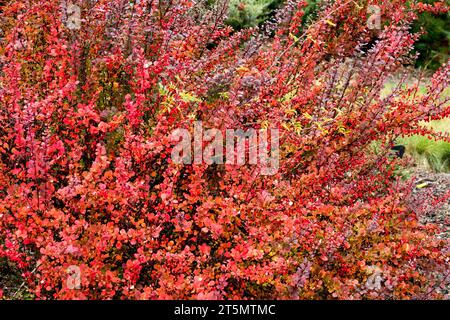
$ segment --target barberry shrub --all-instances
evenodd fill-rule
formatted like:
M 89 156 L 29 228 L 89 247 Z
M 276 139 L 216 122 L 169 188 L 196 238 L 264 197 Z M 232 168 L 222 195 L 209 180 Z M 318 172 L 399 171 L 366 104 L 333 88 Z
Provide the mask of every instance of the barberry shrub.
M 438 120 L 450 114 L 448 99 L 442 93 L 449 81 L 450 63 L 441 66 L 428 83 L 426 89 L 419 92 L 420 85 L 401 82 L 387 97 L 379 94 L 386 80 L 416 58 L 409 52 L 419 35 L 409 32 L 418 10 L 446 12 L 446 5 L 428 7 L 412 1 L 337 1 L 324 2 L 316 20 L 300 30 L 306 1 L 291 0 L 262 28 L 235 30 L 225 25 L 227 2 L 217 1 L 213 6 L 190 0 L 156 1 L 72 1 L 82 9 L 79 29 L 60 0 L 14 1 L 4 4 L 1 16 L 3 37 L 0 52 L 0 260 L 17 269 L 29 293 L 37 299 L 381 299 L 439 298 L 448 278 L 449 242 L 436 236 L 436 226 L 419 224 L 417 215 L 406 203 L 412 184 L 401 180 L 395 173 L 402 160 L 391 157 L 388 150 L 397 137 L 418 134 L 440 136 L 417 125 L 421 120 Z M 260 165 L 202 164 L 175 164 L 171 158 L 173 129 L 182 128 L 192 130 L 193 121 L 201 121 L 205 127 L 220 129 L 276 128 L 280 129 L 280 168 L 274 175 L 262 175 Z M 368 5 L 380 8 L 380 26 L 376 33 L 368 27 Z M 12 291 L 4 288 L 2 295 L 16 297 Z M 80 281 L 70 281 L 75 270 Z

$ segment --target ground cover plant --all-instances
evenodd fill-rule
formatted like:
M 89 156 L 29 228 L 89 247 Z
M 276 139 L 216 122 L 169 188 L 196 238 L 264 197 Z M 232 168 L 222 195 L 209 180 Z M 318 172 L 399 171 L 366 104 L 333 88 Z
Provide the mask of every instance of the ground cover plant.
M 104 0 L 71 2 L 80 9 L 81 20 L 73 20 L 74 7 L 56 0 L 2 1 L 0 63 L 0 268 L 0 297 L 46 299 L 379 299 L 446 298 L 449 279 L 450 240 L 437 237 L 438 226 L 420 224 L 417 213 L 406 201 L 414 186 L 397 175 L 396 170 L 405 160 L 391 156 L 390 148 L 398 138 L 419 135 L 450 141 L 447 135 L 419 125 L 424 121 L 438 121 L 450 115 L 449 97 L 443 94 L 449 83 L 450 64 L 449 60 L 434 72 L 425 88 L 401 80 L 388 95 L 381 95 L 386 81 L 404 66 L 415 64 L 414 43 L 421 36 L 410 30 L 419 12 L 448 13 L 448 7 L 442 1 L 429 5 L 413 1 L 324 0 L 314 21 L 304 26 L 305 1 L 289 0 L 262 27 L 236 30 L 227 24 L 228 1 L 157 0 L 139 1 Z M 191 130 L 197 120 L 207 129 L 279 129 L 279 169 L 271 175 L 262 175 L 260 164 L 177 164 L 170 158 L 175 144 L 170 133 L 180 128 Z M 423 199 L 423 204 L 435 208 L 448 197 Z M 374 18 L 368 6 L 379 8 L 380 15 Z M 371 147 L 374 142 L 380 143 L 377 152 Z M 13 289 L 9 283 L 14 280 L 20 284 Z
M 400 142 L 406 145 L 409 153 L 413 155 L 419 165 L 422 164 L 436 172 L 443 172 L 450 173 L 450 142 L 443 140 L 437 140 L 425 136 L 415 135 L 403 139 L 399 139 Z M 450 129 L 449 118 L 439 121 L 421 123 L 422 126 L 429 127 L 436 131 L 443 133 L 448 133 Z

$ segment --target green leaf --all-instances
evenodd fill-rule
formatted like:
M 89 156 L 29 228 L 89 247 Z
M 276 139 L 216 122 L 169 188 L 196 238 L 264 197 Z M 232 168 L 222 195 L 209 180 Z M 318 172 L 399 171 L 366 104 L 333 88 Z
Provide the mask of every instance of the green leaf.
M 187 92 L 182 92 L 181 91 L 180 96 L 183 102 L 190 103 L 195 102 L 199 102 L 202 100 L 197 97 Z

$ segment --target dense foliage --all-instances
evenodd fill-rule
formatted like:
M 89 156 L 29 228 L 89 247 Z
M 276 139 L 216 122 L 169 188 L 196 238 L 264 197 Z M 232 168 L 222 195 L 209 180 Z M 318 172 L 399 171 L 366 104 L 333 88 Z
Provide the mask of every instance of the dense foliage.
M 446 12 L 442 12 L 437 14 L 426 11 L 419 11 L 418 18 L 413 24 L 413 31 L 423 33 L 414 46 L 414 50 L 420 54 L 416 62 L 416 67 L 424 67 L 430 69 L 436 69 L 449 58 L 450 38 L 450 33 L 447 28 L 450 24 L 450 13 Z M 232 0 L 228 14 L 227 24 L 231 25 L 235 29 L 239 30 L 243 28 L 252 27 L 263 24 L 267 20 L 272 18 L 275 11 L 282 4 L 286 2 L 285 0 Z M 304 9 L 303 25 L 307 25 L 315 19 L 322 6 L 327 4 L 329 1 L 315 0 L 307 0 L 307 5 Z M 441 0 L 425 0 L 424 3 L 432 5 Z
M 290 0 L 262 30 L 247 29 L 237 32 L 225 24 L 227 3 L 210 4 L 188 0 L 158 1 L 75 1 L 82 9 L 82 24 L 79 30 L 66 28 L 62 4 L 56 0 L 16 0 L 4 5 L 1 18 L 4 38 L 0 50 L 0 258 L 19 270 L 29 292 L 38 299 L 97 298 L 159 299 L 170 298 L 309 298 L 415 298 L 440 297 L 438 288 L 448 281 L 449 242 L 433 236 L 436 227 L 419 225 L 416 212 L 406 203 L 412 187 L 394 174 L 401 160 L 389 157 L 389 147 L 399 135 L 437 135 L 416 125 L 420 120 L 442 118 L 450 114 L 448 102 L 441 94 L 449 82 L 450 62 L 444 65 L 435 73 L 424 94 L 418 94 L 418 85 L 398 86 L 386 97 L 379 95 L 385 80 L 404 64 L 415 62 L 410 53 L 417 36 L 408 29 L 417 16 L 415 8 L 445 12 L 448 7 L 427 8 L 419 4 L 411 9 L 404 0 L 380 1 L 331 0 L 305 32 L 299 32 L 307 2 Z M 170 133 L 177 128 L 191 128 L 196 119 L 213 128 L 280 128 L 280 169 L 274 176 L 261 176 L 259 165 L 180 165 L 172 163 Z M 365 45 L 373 35 L 366 25 L 368 4 L 380 5 L 384 27 L 373 46 Z M 68 271 L 75 266 L 81 269 L 80 288 L 67 287 Z M 423 206 L 437 206 L 435 199 L 424 199 Z M 373 141 L 380 143 L 381 152 L 374 151 Z

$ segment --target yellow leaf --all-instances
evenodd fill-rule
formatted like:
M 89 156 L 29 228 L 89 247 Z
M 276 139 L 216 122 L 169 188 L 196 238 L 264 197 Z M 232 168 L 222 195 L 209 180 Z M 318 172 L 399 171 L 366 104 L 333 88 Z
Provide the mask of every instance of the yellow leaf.
M 288 123 L 283 123 L 282 126 L 285 130 L 289 131 L 290 129 L 290 127 Z
M 308 35 L 307 38 L 315 43 L 316 43 L 316 39 L 315 41 L 311 36 L 312 35 Z
M 402 247 L 405 252 L 408 252 L 410 247 L 408 243 L 403 244 L 403 247 Z
M 289 36 L 295 41 L 293 42 L 298 42 L 299 38 L 294 35 L 295 34 L 290 33 Z
M 302 129 L 303 129 L 301 123 L 299 122 L 295 122 L 294 125 L 295 130 L 297 134 L 301 133 Z
M 239 73 L 245 73 L 249 71 L 249 68 L 248 68 L 244 66 L 240 66 L 235 70 Z
M 293 115 L 297 114 L 297 111 L 294 109 L 287 109 L 283 112 L 287 115 Z
M 334 27 L 337 25 L 330 20 L 325 20 L 326 23 Z
M 311 120 L 312 118 L 312 117 L 308 112 L 304 112 L 306 113 L 303 113 L 303 117 L 305 117 L 307 119 Z
M 423 182 L 425 183 L 422 183 L 416 186 L 417 189 L 421 189 L 426 187 L 430 184 L 427 182 Z

